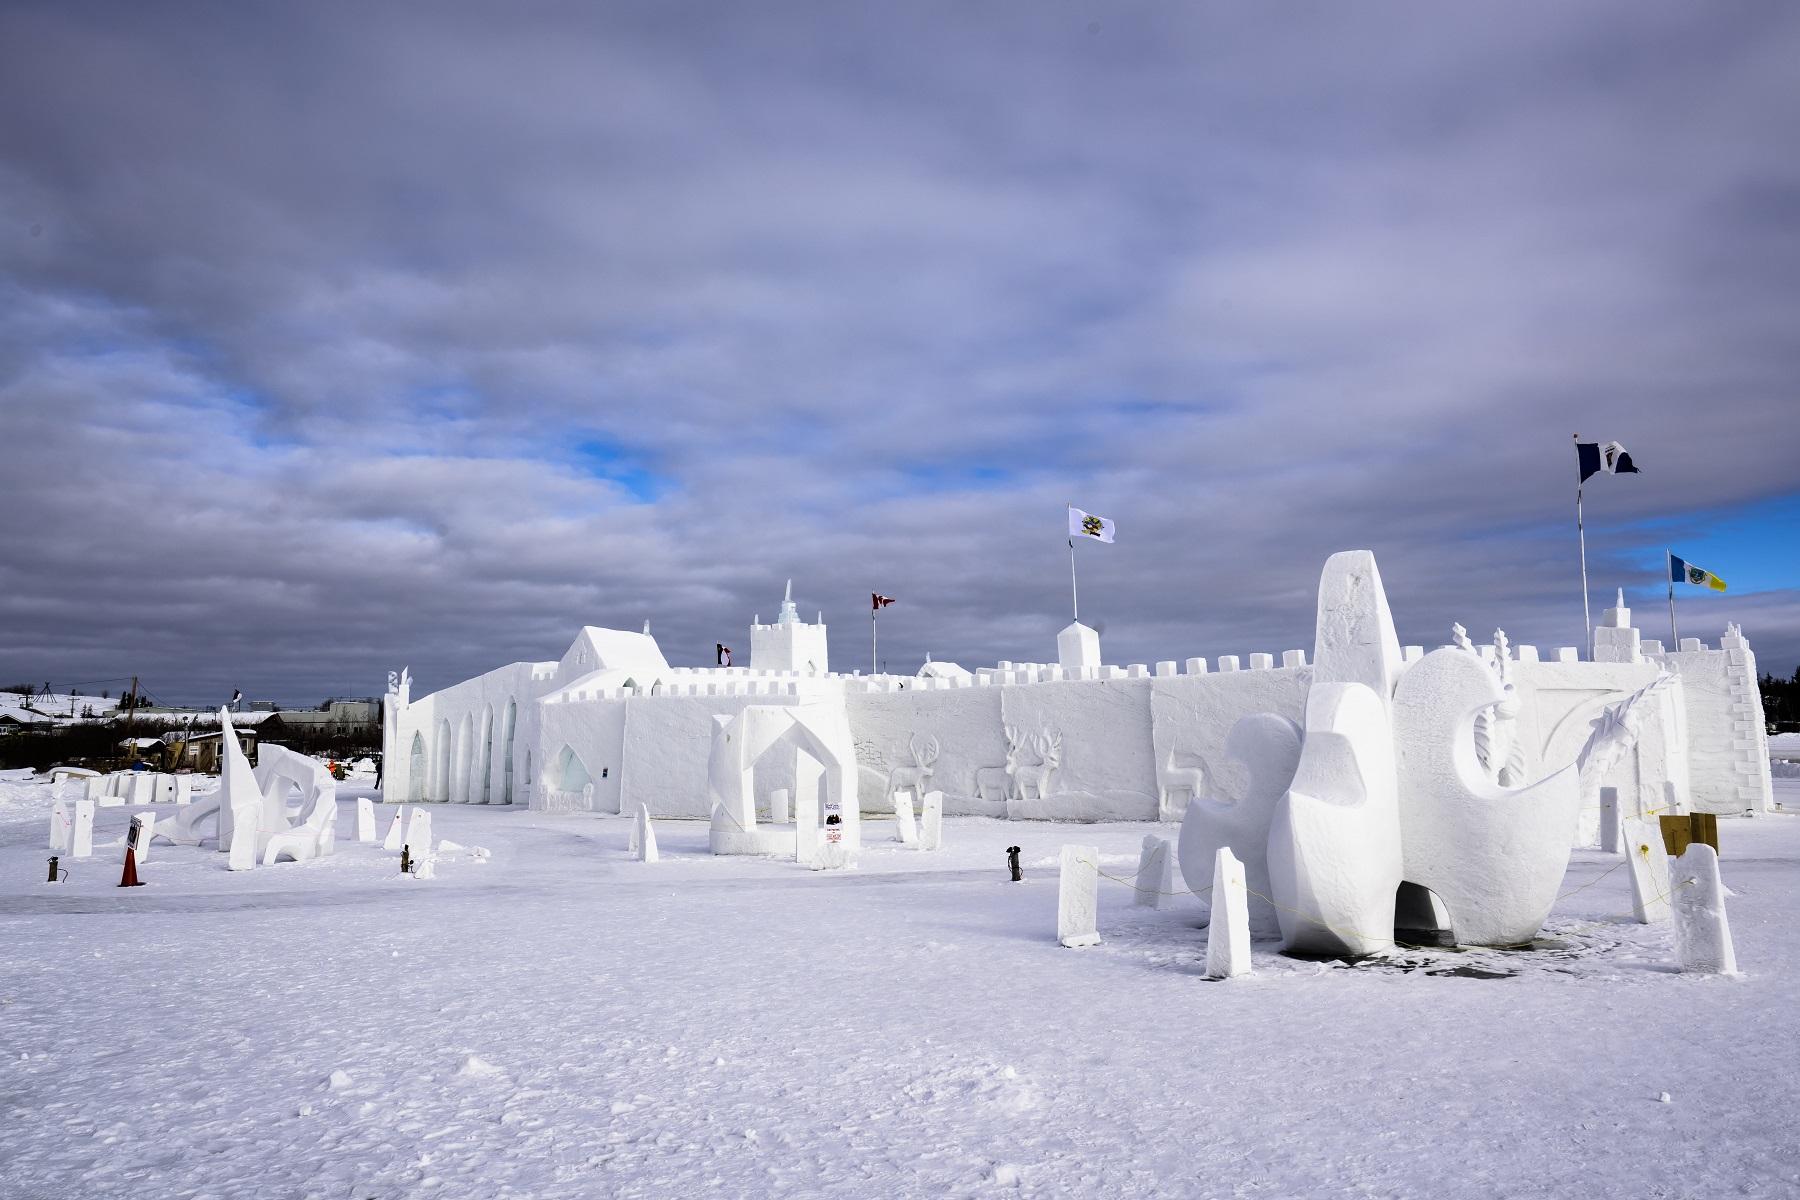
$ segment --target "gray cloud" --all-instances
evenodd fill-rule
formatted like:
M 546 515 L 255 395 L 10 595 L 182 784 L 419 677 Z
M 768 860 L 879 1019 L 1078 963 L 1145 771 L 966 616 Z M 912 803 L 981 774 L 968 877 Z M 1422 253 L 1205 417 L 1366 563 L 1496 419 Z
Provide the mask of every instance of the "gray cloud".
M 783 576 L 833 620 L 838 665 L 862 665 L 866 591 L 902 597 L 883 617 L 889 660 L 1047 658 L 1068 601 L 1060 506 L 1069 499 L 1121 521 L 1119 545 L 1082 548 L 1084 614 L 1105 624 L 1109 659 L 1130 661 L 1306 646 L 1316 570 L 1330 550 L 1364 545 L 1378 552 L 1405 637 L 1435 644 L 1453 620 L 1551 646 L 1580 640 L 1568 434 L 1625 440 L 1647 473 L 1590 490 L 1590 560 L 1598 601 L 1618 583 L 1656 604 L 1654 518 L 1691 514 L 1696 539 L 1743 507 L 1799 491 L 1790 448 L 1800 306 L 1800 180 L 1787 147 L 1800 112 L 1800 16 L 1780 6 L 1149 7 L 965 3 L 888 9 L 789 3 L 737 9 L 686 5 L 414 8 L 10 5 L 0 20 L 0 461 L 11 487 L 0 547 L 0 675 L 74 680 L 137 672 L 170 696 L 209 698 L 234 685 L 298 700 L 377 688 L 383 670 L 409 661 L 427 688 L 510 659 L 554 657 L 580 621 L 654 627 L 677 661 L 698 661 L 775 604 Z M 1688 602 L 1689 634 L 1742 619 L 1766 666 L 1800 662 L 1800 592 L 1776 565 L 1793 531 L 1771 528 L 1761 591 Z

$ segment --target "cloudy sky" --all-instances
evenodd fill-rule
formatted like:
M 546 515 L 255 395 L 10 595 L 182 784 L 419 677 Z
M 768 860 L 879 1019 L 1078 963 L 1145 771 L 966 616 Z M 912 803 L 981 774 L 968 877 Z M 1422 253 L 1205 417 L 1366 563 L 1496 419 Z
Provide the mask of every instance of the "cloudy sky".
M 867 667 L 867 593 L 898 596 L 882 618 L 888 664 L 1049 658 L 1068 611 L 1066 501 L 1116 519 L 1119 544 L 1081 546 L 1083 608 L 1113 663 L 1309 647 L 1316 574 L 1333 549 L 1376 550 L 1405 641 L 1442 643 L 1452 621 L 1550 647 L 1582 640 L 1571 436 L 1624 442 L 1644 473 L 1591 481 L 1586 502 L 1596 612 L 1623 585 L 1648 636 L 1667 637 L 1664 545 L 1729 579 L 1730 594 L 1683 593 L 1682 633 L 1710 638 L 1741 620 L 1764 666 L 1787 674 L 1800 658 L 1800 8 L 1786 4 L 821 3 L 120 5 L 5 1 L 0 22 L 0 679 L 68 684 L 139 674 L 162 700 L 215 702 L 232 688 L 293 702 L 379 691 L 386 670 L 409 663 L 425 691 L 510 660 L 557 658 L 581 623 L 652 628 L 674 663 L 701 663 L 777 608 L 783 579 L 832 624 L 834 667 Z

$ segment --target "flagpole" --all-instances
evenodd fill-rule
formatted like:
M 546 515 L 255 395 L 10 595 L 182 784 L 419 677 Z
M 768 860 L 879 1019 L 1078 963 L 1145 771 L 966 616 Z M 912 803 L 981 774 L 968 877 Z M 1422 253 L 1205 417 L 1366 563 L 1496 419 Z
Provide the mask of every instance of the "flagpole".
M 1071 574 L 1071 585 L 1073 618 L 1077 623 L 1079 620 L 1079 612 L 1074 543 L 1071 536 L 1069 543 Z
M 877 662 L 877 626 L 876 621 L 878 608 L 872 600 L 871 611 L 871 676 L 877 674 L 876 666 Z
M 1585 480 L 1580 478 L 1580 456 L 1578 451 L 1577 519 L 1584 612 L 1584 624 L 1586 632 L 1584 655 L 1587 659 L 1592 659 L 1592 635 L 1591 612 L 1588 591 L 1588 582 L 1585 559 L 1585 537 L 1582 504 L 1582 496 Z M 1579 433 L 1573 435 L 1578 444 Z
M 1676 620 L 1675 597 L 1673 586 L 1673 559 L 1672 552 L 1665 547 L 1666 562 L 1665 567 L 1665 575 L 1668 591 L 1668 597 L 1671 625 L 1671 636 L 1672 640 L 1669 649 L 1671 653 L 1679 651 L 1680 645 Z

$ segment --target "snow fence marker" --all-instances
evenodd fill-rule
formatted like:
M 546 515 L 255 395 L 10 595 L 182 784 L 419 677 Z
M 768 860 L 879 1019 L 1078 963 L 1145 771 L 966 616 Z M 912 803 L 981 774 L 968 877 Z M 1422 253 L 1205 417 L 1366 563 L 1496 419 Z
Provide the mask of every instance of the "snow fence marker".
M 1143 841 L 1134 894 L 1134 906 L 1161 908 L 1164 896 L 1172 893 L 1172 857 L 1168 840 L 1147 834 Z
M 1643 820 L 1628 818 L 1621 822 L 1629 871 L 1634 920 L 1647 924 L 1668 920 L 1670 916 L 1670 880 L 1668 859 L 1663 846 L 1659 825 Z
M 635 854 L 638 861 L 648 863 L 655 863 L 659 861 L 659 854 L 656 839 L 647 804 L 639 803 L 634 819 L 633 828 L 633 838 Z
M 1676 885 L 1672 894 L 1676 948 L 1682 972 L 1734 975 L 1738 973 L 1734 948 L 1725 909 L 1725 895 L 1715 850 L 1705 842 L 1694 841 L 1676 861 Z
M 369 796 L 357 797 L 356 836 L 359 843 L 370 844 L 375 842 L 375 813 L 373 801 Z
M 1609 853 L 1618 853 L 1620 849 L 1620 815 L 1617 787 L 1600 787 L 1600 825 L 1599 834 L 1600 850 Z
M 383 850 L 388 851 L 396 851 L 401 850 L 404 842 L 404 829 L 405 805 L 396 808 L 393 821 L 386 834 L 383 843 Z
M 73 820 L 69 844 L 69 856 L 76 859 L 84 859 L 92 856 L 92 835 L 96 801 L 85 799 L 75 802 Z
M 1243 865 L 1227 847 L 1221 847 L 1215 852 L 1213 879 L 1210 893 L 1211 915 L 1208 930 L 1206 979 L 1221 980 L 1252 973 L 1246 879 Z
M 919 841 L 913 806 L 912 793 L 907 790 L 896 794 L 894 805 L 896 818 L 896 839 L 905 846 L 917 846 Z
M 1063 947 L 1078 948 L 1101 944 L 1097 929 L 1098 847 L 1065 845 L 1061 848 L 1058 897 L 1058 940 Z
M 920 850 L 935 851 L 942 847 L 943 792 L 934 790 L 925 794 L 922 803 L 922 818 L 920 836 Z
M 49 849 L 54 852 L 67 852 L 72 836 L 72 823 L 67 803 L 58 798 L 53 805 L 50 821 L 49 842 Z

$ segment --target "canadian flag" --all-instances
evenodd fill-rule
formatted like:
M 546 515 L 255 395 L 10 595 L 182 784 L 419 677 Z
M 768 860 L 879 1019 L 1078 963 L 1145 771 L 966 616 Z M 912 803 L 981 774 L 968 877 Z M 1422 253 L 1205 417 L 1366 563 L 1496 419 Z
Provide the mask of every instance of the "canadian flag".
M 895 598 L 884 596 L 878 593 L 872 593 L 872 611 L 877 611 L 895 602 Z

